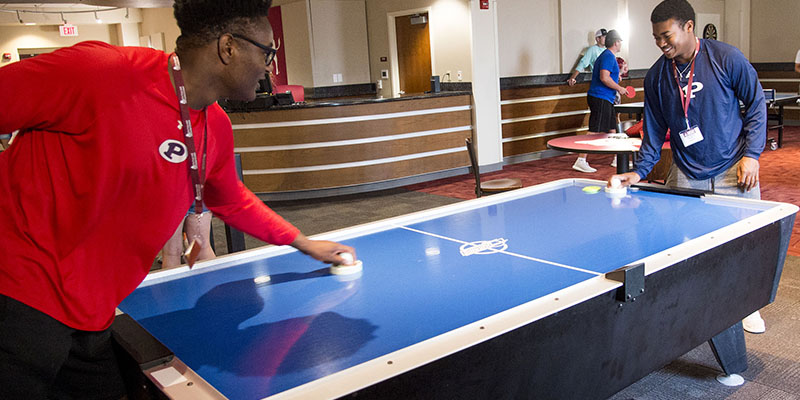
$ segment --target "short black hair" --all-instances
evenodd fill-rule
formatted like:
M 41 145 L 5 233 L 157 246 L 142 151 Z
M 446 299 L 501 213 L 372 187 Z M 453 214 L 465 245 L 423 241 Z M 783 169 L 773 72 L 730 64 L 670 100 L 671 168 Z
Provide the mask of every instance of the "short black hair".
M 178 48 L 190 48 L 202 46 L 218 38 L 226 32 L 245 34 L 251 23 L 258 18 L 267 17 L 272 0 L 175 0 L 173 7 L 174 15 L 181 32 L 178 42 Z
M 665 0 L 656 6 L 651 14 L 651 24 L 659 23 L 673 18 L 682 28 L 688 20 L 696 21 L 696 17 L 694 9 L 687 0 Z

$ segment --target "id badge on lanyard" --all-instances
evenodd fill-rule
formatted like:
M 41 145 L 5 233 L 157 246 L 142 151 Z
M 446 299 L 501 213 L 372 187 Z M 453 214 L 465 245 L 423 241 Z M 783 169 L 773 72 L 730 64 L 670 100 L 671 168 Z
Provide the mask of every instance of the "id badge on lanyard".
M 674 75 L 678 88 L 681 102 L 685 117 L 686 129 L 679 132 L 679 137 L 684 147 L 688 147 L 703 140 L 703 136 L 698 125 L 690 125 L 688 117 L 688 110 L 691 98 L 691 90 L 693 82 L 696 56 L 699 52 L 699 39 L 696 39 L 696 49 L 691 62 L 691 69 L 688 81 L 687 90 L 684 92 L 681 87 L 676 63 L 674 59 L 672 61 Z

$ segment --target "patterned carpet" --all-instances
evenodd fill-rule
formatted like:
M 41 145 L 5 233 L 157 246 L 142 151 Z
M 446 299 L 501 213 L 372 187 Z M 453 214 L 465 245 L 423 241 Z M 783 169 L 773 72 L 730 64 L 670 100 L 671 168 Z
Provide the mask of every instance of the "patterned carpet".
M 760 172 L 762 199 L 785 202 L 800 205 L 800 127 L 794 126 L 785 128 L 782 148 L 775 151 L 765 150 L 760 158 L 761 168 Z M 613 155 L 589 155 L 588 162 L 599 171 L 589 174 L 576 171 L 571 168 L 577 155 L 568 154 L 561 156 L 506 166 L 502 171 L 482 174 L 481 180 L 513 177 L 521 179 L 525 187 L 565 178 L 582 178 L 605 179 L 616 171 L 610 165 Z M 460 199 L 471 199 L 475 197 L 474 190 L 475 181 L 470 174 L 407 186 L 405 189 Z M 789 255 L 800 256 L 800 218 L 795 223 L 789 249 Z M 777 135 L 776 131 L 770 131 L 770 136 Z

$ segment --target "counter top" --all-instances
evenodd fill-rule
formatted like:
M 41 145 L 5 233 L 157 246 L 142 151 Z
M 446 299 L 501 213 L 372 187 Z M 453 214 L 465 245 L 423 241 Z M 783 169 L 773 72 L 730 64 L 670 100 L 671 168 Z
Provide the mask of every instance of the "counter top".
M 274 104 L 274 98 L 267 96 L 260 96 L 251 102 L 220 101 L 220 105 L 228 112 L 234 113 L 239 112 L 267 111 L 312 108 L 319 107 L 331 107 L 390 102 L 455 96 L 468 95 L 472 93 L 468 91 L 443 91 L 435 93 L 411 93 L 393 97 L 388 97 L 373 95 L 350 96 L 346 97 L 322 99 L 313 99 L 303 102 L 282 105 Z

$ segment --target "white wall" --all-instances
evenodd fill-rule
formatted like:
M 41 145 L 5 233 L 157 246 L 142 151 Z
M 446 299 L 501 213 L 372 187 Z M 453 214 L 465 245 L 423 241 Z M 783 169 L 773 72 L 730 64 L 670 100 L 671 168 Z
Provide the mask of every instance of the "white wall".
M 471 0 L 470 5 L 472 13 L 471 23 L 472 33 L 472 65 L 474 77 L 472 84 L 473 96 L 473 128 L 475 135 L 479 165 L 490 165 L 502 162 L 502 137 L 499 80 L 499 72 L 497 0 L 490 0 L 489 10 L 479 8 L 480 0 Z
M 752 62 L 794 62 L 796 54 L 800 46 L 800 0 L 751 0 L 751 10 L 750 58 Z
M 138 23 L 123 23 L 119 24 L 115 24 L 114 26 L 116 30 L 118 44 L 124 46 L 134 46 L 138 45 L 140 33 Z
M 433 54 L 432 65 L 432 74 L 443 76 L 447 71 L 451 72 L 450 81 L 457 81 L 457 71 L 462 70 L 462 81 L 473 81 L 473 70 L 471 66 L 472 52 L 470 38 L 470 29 L 471 21 L 469 1 L 461 0 L 438 0 L 431 3 L 431 10 L 429 14 L 431 38 L 431 46 Z M 487 58 L 491 56 L 487 54 Z
M 311 51 L 311 40 L 309 26 L 309 9 L 305 0 L 281 4 L 281 13 L 284 41 L 281 45 L 284 49 L 288 81 L 288 84 L 309 87 L 314 87 Z
M 141 36 L 148 36 L 159 37 L 163 32 L 163 50 L 167 52 L 174 52 L 176 45 L 176 41 L 180 33 L 176 20 L 175 20 L 172 8 L 155 8 L 151 9 L 142 9 Z
M 586 48 L 594 44 L 594 32 L 600 28 L 619 30 L 624 44 L 619 55 L 627 60 L 632 69 L 647 69 L 662 54 L 653 42 L 650 14 L 660 0 L 498 0 L 500 73 L 501 77 L 570 73 Z M 734 12 L 738 16 L 737 7 L 751 0 L 691 0 L 696 12 L 706 19 L 719 20 L 718 30 L 723 31 L 723 39 L 727 40 L 727 31 L 740 36 L 745 32 L 749 32 L 749 21 L 745 18 L 728 21 L 726 15 Z M 786 3 L 792 3 L 795 8 L 800 7 L 800 0 L 780 0 Z M 772 0 L 753 0 L 766 3 Z M 737 40 L 734 45 L 743 43 Z
M 368 53 L 366 16 L 364 0 L 311 0 L 313 84 L 314 87 L 363 83 L 370 82 L 369 61 Z M 342 81 L 334 82 L 334 74 L 341 74 Z
M 726 42 L 738 48 L 749 58 L 750 52 L 750 0 L 725 0 L 724 30 L 726 35 L 725 42 Z
M 462 81 L 472 82 L 472 56 L 471 43 L 470 0 L 367 0 L 366 3 L 369 43 L 370 71 L 373 82 L 379 79 L 381 70 L 391 70 L 392 56 L 390 49 L 390 36 L 387 16 L 391 14 L 395 15 L 412 14 L 422 9 L 429 9 L 429 17 L 433 75 L 443 76 L 447 71 L 451 71 L 451 81 L 457 81 L 457 71 L 462 71 Z M 391 79 L 383 80 L 383 89 L 379 92 L 388 97 L 393 91 Z M 387 62 L 381 62 L 380 57 L 387 57 Z
M 559 11 L 558 2 L 549 0 L 501 0 L 497 5 L 499 27 L 498 27 L 500 63 L 500 76 L 506 77 L 531 75 L 531 71 L 536 71 L 541 74 L 556 73 L 561 71 L 561 58 L 552 56 L 560 54 Z M 585 37 L 581 45 L 587 44 Z
M 585 1 L 581 0 L 561 0 L 561 54 L 563 54 L 562 69 L 546 73 L 565 73 L 572 70 L 584 49 L 595 43 L 594 36 L 597 29 L 604 28 L 608 30 L 617 29 L 618 12 L 616 0 Z M 623 36 L 623 49 L 620 56 L 627 59 L 627 42 L 629 38 Z
M 67 47 L 88 40 L 97 40 L 118 45 L 116 28 L 112 25 L 87 24 L 78 26 L 79 37 L 60 37 L 58 25 L 14 26 L 0 26 L 0 53 L 11 53 L 13 60 L 0 62 L 0 66 L 4 66 L 19 60 L 18 49 L 53 48 Z
M 653 10 L 660 0 L 634 0 L 628 2 L 629 26 L 630 32 L 627 39 L 627 57 L 622 57 L 627 60 L 630 69 L 647 69 L 663 54 L 655 44 L 652 34 L 652 24 L 650 21 L 650 16 Z

